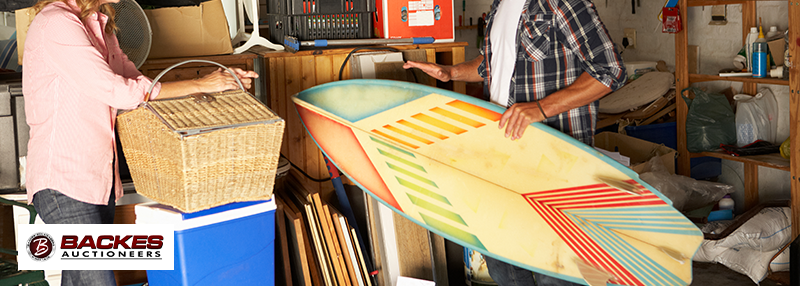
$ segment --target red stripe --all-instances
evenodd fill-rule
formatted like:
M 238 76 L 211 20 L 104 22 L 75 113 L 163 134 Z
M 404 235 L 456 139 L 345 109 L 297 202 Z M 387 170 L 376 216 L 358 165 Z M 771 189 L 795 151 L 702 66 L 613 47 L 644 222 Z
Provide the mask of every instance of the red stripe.
M 531 194 L 526 196 L 530 197 L 534 197 L 538 200 L 545 200 L 549 198 L 557 198 L 566 196 L 573 197 L 595 195 L 601 194 L 616 195 L 620 195 L 639 196 L 631 194 L 626 192 L 622 192 L 617 189 L 613 188 L 609 188 L 601 188 L 593 189 L 585 191 L 569 191 L 557 193 L 551 193 L 543 196 L 538 193 L 529 193 Z
M 620 197 L 605 196 L 601 196 L 604 198 L 592 199 L 584 199 L 578 202 L 574 199 L 544 200 L 536 200 L 545 203 L 549 205 L 564 204 L 589 203 L 597 203 L 620 202 L 633 202 L 644 201 L 647 199 L 658 199 L 656 196 L 652 195 L 647 197 L 637 196 L 631 196 L 619 198 Z
M 548 202 L 560 202 L 580 200 L 585 201 L 608 198 L 627 199 L 650 199 L 657 196 L 650 194 L 638 196 L 630 194 L 623 192 L 604 192 L 603 193 L 581 194 L 578 195 L 566 194 L 563 196 L 549 196 L 546 198 L 537 198 L 536 197 L 537 201 Z
M 553 219 L 547 222 L 570 247 L 577 254 L 586 261 L 589 261 L 603 269 L 614 274 L 617 278 L 624 277 L 629 278 L 620 280 L 629 285 L 635 285 L 635 278 L 627 271 L 612 257 L 582 231 L 564 214 L 552 208 L 547 208 L 551 211 L 543 211 L 539 213 L 544 217 L 548 213 L 561 219 Z M 567 225 L 572 232 L 577 232 L 577 234 L 570 234 L 576 238 L 570 239 L 564 236 L 570 235 L 557 226 L 564 226 Z M 537 204 L 541 208 L 545 208 L 544 206 Z
M 571 220 L 562 212 L 550 206 L 546 206 L 532 199 L 526 198 L 531 205 L 557 234 L 577 255 L 586 261 L 607 271 L 614 274 L 617 280 L 627 285 L 645 285 L 635 277 L 613 258 L 585 233 Z

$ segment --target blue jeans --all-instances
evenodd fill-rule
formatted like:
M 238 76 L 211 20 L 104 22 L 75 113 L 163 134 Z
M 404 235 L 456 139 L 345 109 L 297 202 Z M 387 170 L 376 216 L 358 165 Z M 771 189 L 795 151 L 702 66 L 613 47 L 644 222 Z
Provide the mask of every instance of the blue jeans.
M 114 219 L 115 209 L 115 196 L 113 188 L 107 205 L 96 205 L 82 202 L 71 198 L 55 190 L 49 189 L 43 189 L 35 194 L 33 198 L 33 204 L 38 214 L 46 224 L 112 224 Z M 95 286 L 115 286 L 116 282 L 113 271 L 109 270 L 62 270 L 61 286 Z
M 499 260 L 494 259 L 486 255 L 485 258 L 490 276 L 499 286 L 574 286 L 572 285 L 578 286 L 581 284 L 577 284 L 567 281 L 534 272 L 508 264 Z

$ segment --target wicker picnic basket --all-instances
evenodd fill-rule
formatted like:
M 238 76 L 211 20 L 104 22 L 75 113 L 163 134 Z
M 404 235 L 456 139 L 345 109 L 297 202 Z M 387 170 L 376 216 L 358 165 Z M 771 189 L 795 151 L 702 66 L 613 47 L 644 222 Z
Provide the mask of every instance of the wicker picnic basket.
M 123 149 L 137 193 L 163 204 L 167 204 L 185 212 L 193 212 L 233 202 L 269 199 L 273 189 L 285 121 L 247 92 L 239 82 L 241 89 L 211 94 L 204 94 L 164 100 L 146 101 L 136 109 L 120 114 L 117 118 L 117 128 Z M 155 84 L 166 72 L 179 65 L 189 62 L 209 62 L 200 60 L 188 60 L 163 70 L 154 80 L 147 97 Z

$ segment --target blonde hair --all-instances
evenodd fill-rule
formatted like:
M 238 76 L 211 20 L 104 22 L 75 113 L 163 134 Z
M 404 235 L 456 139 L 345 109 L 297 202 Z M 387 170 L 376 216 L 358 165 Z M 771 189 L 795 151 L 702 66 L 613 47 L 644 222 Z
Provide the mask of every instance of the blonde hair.
M 108 16 L 108 20 L 105 29 L 106 34 L 116 32 L 118 28 L 114 21 L 115 15 L 115 9 L 109 4 L 99 4 L 100 0 L 74 0 L 81 11 L 79 16 L 82 20 L 88 17 L 95 12 L 99 12 Z M 66 2 L 66 0 L 40 0 L 33 6 L 34 16 L 40 12 L 45 6 L 54 2 Z

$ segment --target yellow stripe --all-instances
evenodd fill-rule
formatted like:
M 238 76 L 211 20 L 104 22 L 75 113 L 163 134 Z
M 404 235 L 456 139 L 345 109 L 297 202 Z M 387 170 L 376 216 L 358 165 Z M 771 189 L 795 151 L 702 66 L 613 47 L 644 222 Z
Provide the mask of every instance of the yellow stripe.
M 476 128 L 486 125 L 482 123 L 463 116 L 441 108 L 437 107 L 436 107 L 429 110 L 433 112 L 452 119 L 471 126 Z
M 412 123 L 405 120 L 400 120 L 396 122 L 398 123 L 411 128 L 415 130 L 419 131 L 437 138 L 443 140 L 448 138 L 448 137 L 442 134 L 435 132 L 431 130 Z
M 446 104 L 448 105 L 457 108 L 476 115 L 493 121 L 499 121 L 502 115 L 502 114 L 495 112 L 491 110 L 474 105 L 458 100 L 455 100 Z
M 392 126 L 390 125 L 388 125 L 382 126 L 387 129 L 402 135 L 413 139 L 421 142 L 425 144 L 431 144 L 435 142 L 429 140 L 410 133 L 408 132 Z
M 405 145 L 411 148 L 415 149 L 419 148 L 418 146 L 414 145 L 394 137 L 386 134 L 375 129 L 376 130 L 372 130 L 372 132 L 387 138 L 398 143 Z
M 466 130 L 437 119 L 427 115 L 419 113 L 411 117 L 421 121 L 444 130 L 457 134 L 461 134 L 467 131 Z

